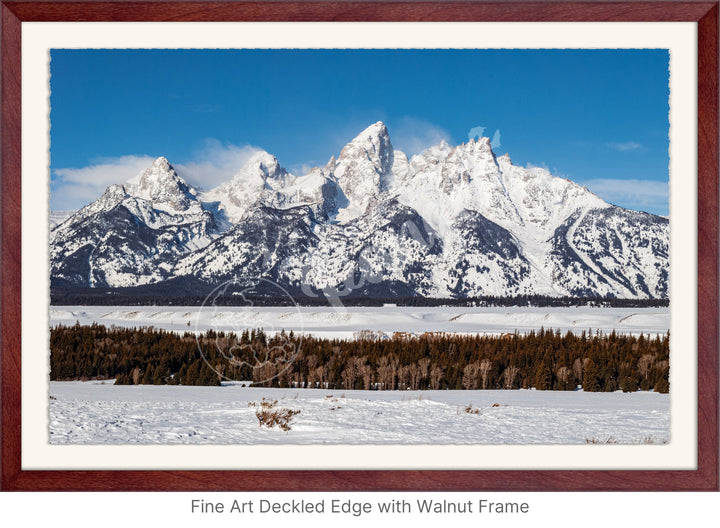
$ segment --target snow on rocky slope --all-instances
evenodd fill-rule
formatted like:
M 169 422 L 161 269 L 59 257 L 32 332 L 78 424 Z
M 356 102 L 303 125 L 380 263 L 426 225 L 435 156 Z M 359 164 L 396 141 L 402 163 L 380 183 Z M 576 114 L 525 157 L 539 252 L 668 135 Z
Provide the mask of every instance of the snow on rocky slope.
M 52 230 L 69 218 L 76 212 L 72 210 L 68 210 L 66 211 L 51 211 L 49 215 L 49 224 L 50 230 Z
M 144 172 L 126 183 L 110 186 L 98 200 L 82 208 L 50 233 L 51 277 L 54 283 L 87 286 L 123 286 L 151 283 L 170 277 L 174 261 L 181 255 L 196 251 L 208 245 L 213 239 L 217 231 L 215 216 L 198 200 L 195 191 L 184 182 L 165 158 L 160 157 Z
M 444 142 L 410 158 L 393 148 L 387 127 L 379 121 L 366 129 L 344 147 L 338 157 L 300 177 L 289 173 L 267 152 L 256 153 L 230 181 L 206 192 L 191 188 L 181 179 L 165 158 L 158 158 L 147 171 L 125 184 L 110 186 L 103 196 L 51 231 L 52 284 L 71 286 L 136 286 L 181 277 L 199 279 L 210 285 L 235 277 L 263 277 L 294 291 L 337 297 L 348 294 L 387 297 L 417 295 L 444 297 L 535 294 L 635 298 L 666 298 L 668 293 L 669 219 L 612 206 L 585 188 L 540 168 L 515 167 L 508 155 L 496 156 L 487 137 L 453 147 Z

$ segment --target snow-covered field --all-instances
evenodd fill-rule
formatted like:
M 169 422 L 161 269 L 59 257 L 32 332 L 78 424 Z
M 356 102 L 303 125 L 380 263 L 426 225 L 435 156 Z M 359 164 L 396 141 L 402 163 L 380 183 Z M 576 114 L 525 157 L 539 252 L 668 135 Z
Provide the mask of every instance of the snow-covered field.
M 311 307 L 256 307 L 252 306 L 232 307 L 165 307 L 75 306 L 51 306 L 50 311 L 50 325 L 90 324 L 94 322 L 108 326 L 134 327 L 145 326 L 177 331 L 204 331 L 208 329 L 235 331 L 262 327 L 270 334 L 282 330 L 308 333 L 320 337 L 354 338 L 357 331 L 368 330 L 382 332 L 389 335 L 398 332 L 417 334 L 425 332 L 443 332 L 500 334 L 552 328 L 579 333 L 587 330 L 631 334 L 665 334 L 670 328 L 669 308 L 543 308 L 495 307 L 491 308 L 415 307 L 391 307 L 371 308 L 351 307 L 338 309 Z
M 220 387 L 152 386 L 114 386 L 111 382 L 50 382 L 50 442 L 55 444 L 527 444 L 644 443 L 664 443 L 670 440 L 669 395 L 650 392 L 622 393 L 598 393 L 521 390 L 505 391 L 333 391 L 310 389 L 281 389 L 249 388 L 233 382 Z M 250 402 L 258 403 L 264 398 L 277 402 L 275 407 L 301 411 L 290 421 L 291 431 L 261 428 Z
M 649 392 L 627 393 L 596 393 L 519 390 L 515 391 L 339 391 L 250 388 L 231 383 L 218 387 L 149 386 L 113 386 L 111 382 L 50 382 L 50 439 L 51 443 L 110 444 L 259 444 L 272 443 L 323 444 L 583 444 L 588 441 L 630 443 L 669 441 L 669 395 Z M 177 332 L 214 330 L 239 331 L 249 328 L 263 328 L 269 333 L 292 330 L 321 337 L 352 338 L 365 329 L 386 334 L 440 332 L 503 334 L 549 328 L 579 333 L 586 330 L 632 334 L 665 334 L 670 325 L 668 308 L 430 308 L 392 307 L 375 308 L 197 307 L 152 307 L 52 306 L 50 312 L 50 325 L 99 324 L 127 327 L 151 326 Z M 264 399 L 278 400 L 276 407 L 299 410 L 288 432 L 260 427 L 251 403 Z

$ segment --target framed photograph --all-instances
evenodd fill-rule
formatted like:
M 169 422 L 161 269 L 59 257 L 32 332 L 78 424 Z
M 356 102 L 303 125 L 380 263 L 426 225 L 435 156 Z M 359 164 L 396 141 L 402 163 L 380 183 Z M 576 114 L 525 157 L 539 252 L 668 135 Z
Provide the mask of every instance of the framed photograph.
M 2 4 L 2 315 L 2 490 L 353 491 L 718 490 L 718 2 L 6 2 Z

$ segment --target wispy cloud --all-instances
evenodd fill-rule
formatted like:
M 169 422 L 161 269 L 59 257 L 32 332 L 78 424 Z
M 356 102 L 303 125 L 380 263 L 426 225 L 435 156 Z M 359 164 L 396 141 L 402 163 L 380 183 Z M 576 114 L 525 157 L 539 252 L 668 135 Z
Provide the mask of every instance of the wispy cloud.
M 669 206 L 669 187 L 668 182 L 637 179 L 594 179 L 582 182 L 588 189 L 612 204 L 637 210 L 649 211 L 664 215 L 668 214 Z
M 526 164 L 526 168 L 529 169 L 537 169 L 535 168 L 543 169 L 547 171 L 552 172 L 546 162 L 541 162 L 537 164 L 534 164 L 529 162 L 527 163 Z
M 558 168 L 554 167 L 551 168 L 546 162 L 542 161 L 538 163 L 529 163 L 531 162 L 526 163 L 526 169 L 542 169 L 549 172 L 551 174 L 556 177 L 568 179 L 572 179 L 566 174 L 560 171 Z
M 53 172 L 65 183 L 88 185 L 105 186 L 115 183 L 121 183 L 135 176 L 149 166 L 155 158 L 145 155 L 128 155 L 114 158 L 96 158 L 93 164 L 85 167 L 77 168 L 58 168 Z
M 438 144 L 443 140 L 451 143 L 451 136 L 449 132 L 442 128 L 427 121 L 408 116 L 402 118 L 395 123 L 389 131 L 393 145 L 410 157 L 424 151 L 428 148 Z
M 154 158 L 146 155 L 129 155 L 113 158 L 97 158 L 92 165 L 78 168 L 59 168 L 54 170 L 51 186 L 51 210 L 70 210 L 77 209 L 98 198 L 109 185 L 123 183 L 136 176 L 152 164 Z
M 54 170 L 51 185 L 51 210 L 71 210 L 78 209 L 100 197 L 109 185 L 124 183 L 140 174 L 149 167 L 155 158 L 165 154 L 158 152 L 156 156 L 144 155 L 128 155 L 116 157 L 96 158 L 91 165 L 77 168 L 59 168 Z M 190 160 L 183 163 L 176 163 L 171 159 L 169 160 L 178 173 L 188 184 L 205 189 L 209 189 L 231 179 L 236 172 L 260 149 L 256 147 L 225 144 L 213 139 L 207 139 L 201 148 L 194 152 Z
M 625 142 L 612 142 L 605 144 L 610 148 L 617 151 L 622 152 L 628 152 L 640 150 L 644 149 L 643 145 L 637 142 L 633 141 L 629 141 Z
M 296 176 L 301 176 L 309 174 L 312 169 L 319 166 L 323 166 L 325 164 L 318 162 L 313 163 L 303 163 L 291 166 L 287 169 Z
M 231 179 L 246 163 L 253 155 L 263 149 L 248 145 L 241 146 L 225 143 L 212 139 L 207 139 L 202 147 L 193 153 L 192 160 L 185 163 L 172 164 L 180 176 L 189 184 L 205 189 L 210 189 Z

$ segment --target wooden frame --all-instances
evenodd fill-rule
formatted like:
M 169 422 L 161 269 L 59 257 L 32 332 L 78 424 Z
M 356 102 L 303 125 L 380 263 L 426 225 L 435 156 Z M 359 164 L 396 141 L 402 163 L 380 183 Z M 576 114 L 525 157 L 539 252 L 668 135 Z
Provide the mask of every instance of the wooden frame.
M 1 223 L 0 240 L 2 245 L 1 298 L 0 417 L 2 470 L 0 486 L 3 490 L 44 490 L 223 491 L 234 490 L 257 491 L 390 491 L 469 491 L 692 490 L 718 490 L 718 80 L 718 2 L 645 1 L 629 2 L 451 2 L 218 2 L 214 1 L 128 2 L 79 2 L 59 1 L 2 1 L 2 111 L 1 134 L 2 146 Z M 21 23 L 28 21 L 565 21 L 675 21 L 698 22 L 698 266 L 698 469 L 694 471 L 374 471 L 25 471 L 21 469 L 21 235 Z

